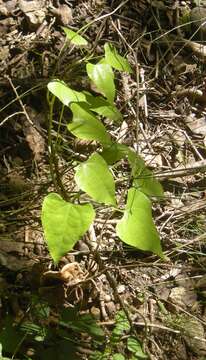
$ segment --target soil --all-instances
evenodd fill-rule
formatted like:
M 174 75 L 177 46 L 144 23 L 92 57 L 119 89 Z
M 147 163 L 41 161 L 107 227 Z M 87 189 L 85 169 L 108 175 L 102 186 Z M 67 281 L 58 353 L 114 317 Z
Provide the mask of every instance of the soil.
M 0 0 L 0 115 L 0 171 L 1 177 L 0 208 L 0 285 L 0 321 L 2 329 L 0 335 L 4 356 L 20 359 L 42 359 L 38 345 L 27 336 L 21 337 L 14 349 L 9 348 L 4 336 L 11 337 L 5 322 L 12 318 L 10 330 L 29 321 L 43 328 L 57 331 L 61 325 L 59 319 L 62 309 L 73 308 L 78 309 L 78 314 L 91 314 L 107 335 L 101 345 L 95 343 L 81 330 L 74 353 L 80 359 L 91 359 L 96 350 L 101 353 L 95 359 L 115 359 L 115 353 L 121 353 L 123 357 L 118 359 L 171 359 L 206 359 L 206 342 L 205 338 L 206 312 L 205 240 L 206 236 L 205 214 L 206 124 L 206 82 L 206 45 L 204 39 L 204 23 L 195 17 L 199 14 L 205 14 L 204 1 L 200 4 L 195 1 L 155 1 L 61 0 Z M 89 86 L 81 60 L 89 51 L 92 56 L 102 56 L 105 42 L 112 43 L 122 55 L 126 54 L 133 70 L 133 74 L 117 73 L 117 106 L 123 114 L 123 122 L 111 128 L 112 135 L 123 143 L 137 150 L 162 184 L 165 192 L 164 200 L 154 202 L 153 216 L 160 235 L 165 258 L 161 259 L 156 256 L 125 245 L 115 235 L 116 222 L 104 207 L 100 208 L 92 230 L 76 244 L 75 248 L 61 260 L 56 268 L 53 264 L 45 244 L 41 221 L 41 207 L 44 196 L 55 189 L 50 172 L 48 144 L 48 126 L 49 106 L 47 102 L 47 83 L 54 78 L 63 80 L 77 90 L 85 89 Z M 68 192 L 73 190 L 73 162 L 83 158 L 95 145 L 75 140 L 66 129 L 66 125 L 71 116 L 69 110 L 64 113 L 61 135 L 62 140 L 58 155 L 58 165 L 63 183 Z M 111 345 L 111 353 L 102 357 L 117 321 L 117 315 L 123 309 L 131 326 L 131 333 L 125 332 L 119 345 Z M 65 34 L 62 27 L 68 27 L 76 31 L 86 25 L 84 35 L 89 43 L 87 49 L 76 47 L 65 41 Z M 31 312 L 42 301 L 48 304 L 50 310 L 46 324 Z M 144 353 L 138 355 L 127 349 L 126 342 L 129 336 L 137 337 Z M 53 133 L 54 139 L 58 131 L 58 114 L 60 110 L 57 105 Z M 123 176 L 128 172 L 123 162 L 120 167 Z M 91 240 L 98 243 L 98 250 L 91 247 Z M 49 352 L 44 358 L 53 358 Z M 44 350 L 50 349 L 48 343 Z M 119 193 L 124 190 L 119 186 Z

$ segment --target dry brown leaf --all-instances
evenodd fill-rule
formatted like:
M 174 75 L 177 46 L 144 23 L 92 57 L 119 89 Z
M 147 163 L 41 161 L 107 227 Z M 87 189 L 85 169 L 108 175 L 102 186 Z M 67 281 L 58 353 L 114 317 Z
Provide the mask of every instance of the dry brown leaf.
M 206 355 L 206 342 L 205 337 L 204 328 L 201 322 L 194 318 L 185 315 L 184 319 L 182 321 L 181 327 L 183 328 L 184 334 L 184 339 L 190 349 L 196 354 L 200 356 Z
M 186 120 L 186 123 L 189 128 L 193 133 L 202 135 L 206 136 L 206 121 L 205 117 L 202 117 L 198 119 L 194 119 L 190 117 L 189 116 Z
M 169 300 L 175 305 L 177 305 L 183 308 L 186 306 L 188 306 L 190 307 L 194 305 L 197 300 L 197 298 L 196 294 L 193 290 L 189 290 L 182 286 L 180 286 L 172 289 L 169 296 Z
M 23 131 L 29 146 L 34 155 L 34 159 L 37 161 L 40 161 L 43 153 L 44 153 L 45 149 L 45 142 L 43 137 L 37 129 L 40 129 L 41 115 L 42 114 L 37 114 L 35 110 L 31 108 L 27 108 L 27 111 L 31 119 L 31 123 L 27 121 L 27 123 L 23 117 L 22 125 L 23 127 Z M 34 125 L 31 124 L 33 123 Z

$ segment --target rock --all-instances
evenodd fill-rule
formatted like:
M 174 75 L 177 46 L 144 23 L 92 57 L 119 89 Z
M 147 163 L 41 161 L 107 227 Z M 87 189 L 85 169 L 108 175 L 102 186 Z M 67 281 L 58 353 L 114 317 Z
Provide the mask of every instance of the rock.
M 26 0 L 19 0 L 19 7 L 26 17 L 28 25 L 30 31 L 35 31 L 42 23 L 45 17 L 46 12 L 45 5 L 45 1 L 43 0 L 34 0 L 30 1 Z
M 115 305 L 113 301 L 112 301 L 105 303 L 105 307 L 107 314 L 108 312 L 109 317 L 115 316 L 113 315 L 116 313 L 116 309 L 117 310 Z
M 91 315 L 93 315 L 93 316 L 96 320 L 100 320 L 101 316 L 101 312 L 100 309 L 94 306 L 92 306 L 92 308 L 90 310 Z
M 42 10 L 38 10 L 34 12 L 30 12 L 26 13 L 26 17 L 28 22 L 29 28 L 32 31 L 36 30 L 42 23 L 45 17 L 45 12 Z
M 25 0 L 19 0 L 19 7 L 23 13 L 33 12 L 38 10 L 42 10 L 43 9 L 45 5 L 45 1 L 43 0 L 35 0 L 31 1 Z
M 56 17 L 57 21 L 60 25 L 64 25 L 65 26 L 71 24 L 73 21 L 72 15 L 72 11 L 70 7 L 68 5 L 64 4 L 63 5 L 59 5 L 58 9 L 52 6 L 51 9 L 51 13 Z
M 117 290 L 118 294 L 120 294 L 124 293 L 126 289 L 125 286 L 126 285 L 121 284 L 119 286 L 118 284 Z
M 17 0 L 12 0 L 4 2 L 1 0 L 0 1 L 0 14 L 4 16 L 7 16 L 11 14 L 15 9 L 17 2 Z

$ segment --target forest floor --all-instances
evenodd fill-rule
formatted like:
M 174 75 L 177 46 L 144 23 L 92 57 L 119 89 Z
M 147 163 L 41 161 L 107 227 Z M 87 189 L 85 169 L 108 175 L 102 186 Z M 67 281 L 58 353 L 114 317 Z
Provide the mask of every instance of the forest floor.
M 190 23 L 190 13 L 198 4 L 194 1 L 154 1 L 64 0 L 60 1 L 44 0 L 0 0 L 0 113 L 0 171 L 1 177 L 0 190 L 0 286 L 0 343 L 3 349 L 2 359 L 117 359 L 206 360 L 206 260 L 205 256 L 206 224 L 206 182 L 205 178 L 206 160 L 206 43 L 198 21 Z M 95 57 L 103 55 L 105 42 L 112 43 L 122 56 L 127 56 L 133 70 L 131 74 L 121 73 L 117 75 L 117 106 L 123 116 L 123 123 L 112 126 L 112 136 L 138 151 L 164 188 L 165 198 L 153 204 L 154 220 L 160 235 L 164 255 L 164 259 L 125 245 L 115 235 L 115 221 L 109 217 L 107 208 L 101 208 L 93 226 L 93 236 L 98 243 L 98 250 L 101 266 L 88 244 L 88 235 L 81 240 L 70 253 L 61 260 L 58 267 L 54 267 L 45 244 L 41 221 L 41 207 L 44 196 L 55 189 L 50 173 L 47 128 L 49 108 L 47 102 L 47 83 L 57 77 L 76 89 L 87 89 L 88 85 L 84 70 L 80 65 L 74 72 L 72 65 L 82 59 L 88 51 Z M 76 141 L 66 128 L 70 114 L 65 112 L 60 127 L 57 107 L 52 135 L 54 140 L 60 128 L 61 140 L 57 155 L 59 168 L 65 188 L 70 192 L 75 161 L 88 153 L 90 144 Z M 86 49 L 65 45 L 65 34 L 61 26 L 68 27 L 76 31 L 87 25 L 83 34 L 89 44 Z M 66 298 L 62 283 L 59 279 L 60 271 L 70 263 L 70 275 L 76 280 Z M 125 162 L 119 164 L 119 169 L 125 177 Z M 86 274 L 86 281 L 82 280 L 82 274 Z

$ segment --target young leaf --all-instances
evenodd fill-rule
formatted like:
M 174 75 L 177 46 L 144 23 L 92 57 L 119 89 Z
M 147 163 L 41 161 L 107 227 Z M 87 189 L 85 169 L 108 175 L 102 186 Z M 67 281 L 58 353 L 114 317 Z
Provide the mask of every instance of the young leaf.
M 62 28 L 64 31 L 66 35 L 67 39 L 69 39 L 72 44 L 82 46 L 86 46 L 88 44 L 87 40 L 80 35 L 74 31 L 65 27 L 62 27 Z
M 120 71 L 129 72 L 127 73 L 132 73 L 132 70 L 127 59 L 126 59 L 120 55 L 118 53 L 115 47 L 108 43 L 107 42 L 104 46 L 105 54 L 105 58 L 106 62 L 114 68 Z
M 95 214 L 93 207 L 89 204 L 79 205 L 74 204 L 64 201 L 57 193 L 51 193 L 45 197 L 43 202 L 41 218 L 45 236 L 46 241 L 51 255 L 56 264 L 62 256 L 72 249 L 75 244 L 84 234 L 88 229 L 93 220 L 94 220 Z
M 86 95 L 87 102 L 89 103 L 90 107 L 91 110 L 97 113 L 102 116 L 106 117 L 106 118 L 110 119 L 115 122 L 120 122 L 118 121 L 122 120 L 122 115 L 116 107 L 108 102 L 107 100 L 100 96 L 96 97 L 86 92 L 83 93 Z
M 103 158 L 97 153 L 93 153 L 86 162 L 82 163 L 77 167 L 75 176 L 75 180 L 79 188 L 85 192 L 95 200 L 95 201 L 109 205 L 116 205 L 115 192 L 115 185 L 113 177 L 111 173 L 108 168 L 107 164 Z
M 94 140 L 106 145 L 107 143 L 107 145 L 111 143 L 111 139 L 104 126 L 94 115 L 90 110 L 89 112 L 89 106 L 85 103 L 73 103 L 70 107 L 73 113 L 73 119 L 72 123 L 68 124 L 67 126 L 70 132 L 76 136 L 81 139 L 90 140 Z
M 155 226 L 152 218 L 151 203 L 147 196 L 142 193 L 134 188 L 129 188 L 128 195 L 126 207 L 123 218 L 119 222 L 116 227 L 116 231 L 121 240 L 126 243 L 130 245 L 145 251 L 150 251 L 162 257 L 162 251 L 159 236 Z
M 81 92 L 76 91 L 68 87 L 63 81 L 58 80 L 54 80 L 50 82 L 49 82 L 47 86 L 49 91 L 59 99 L 64 105 L 69 106 L 70 103 L 73 102 L 86 102 L 86 98 L 84 94 Z
M 87 73 L 89 77 L 95 85 L 100 92 L 107 98 L 110 103 L 114 103 L 115 93 L 114 74 L 112 69 L 110 65 L 108 64 L 99 64 L 99 63 L 95 65 L 90 63 L 88 63 L 86 67 Z
M 143 351 L 140 343 L 137 339 L 133 337 L 129 337 L 127 340 L 127 347 L 129 351 L 135 354 L 135 359 L 148 359 L 148 357 Z

